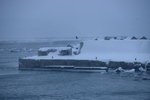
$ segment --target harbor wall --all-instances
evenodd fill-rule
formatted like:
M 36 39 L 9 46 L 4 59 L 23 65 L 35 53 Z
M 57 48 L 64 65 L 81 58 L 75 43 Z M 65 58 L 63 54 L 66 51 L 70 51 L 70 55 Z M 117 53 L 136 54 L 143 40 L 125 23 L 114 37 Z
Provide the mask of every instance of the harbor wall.
M 55 65 L 54 66 L 58 65 L 67 66 L 78 66 L 85 67 L 83 66 L 88 67 L 86 66 L 90 67 L 94 67 L 92 66 L 97 67 L 104 67 L 108 65 L 106 63 L 101 61 L 87 60 L 58 60 L 60 59 L 54 60 L 47 60 L 43 59 L 39 60 L 27 59 L 19 59 L 19 68 L 25 68 L 32 67 L 30 68 L 39 67 L 44 67 L 49 66 L 53 65 L 51 66 Z
M 133 69 L 131 68 L 138 69 L 139 67 L 143 67 L 144 69 L 145 65 L 145 64 L 138 62 L 130 63 L 132 62 L 121 62 L 113 61 L 109 61 L 109 63 L 103 62 L 104 61 L 92 60 L 69 60 L 55 59 L 51 60 L 45 59 L 36 60 L 32 59 L 19 59 L 19 69 L 37 68 L 59 68 L 59 66 L 69 66 L 64 68 L 68 68 L 68 69 L 73 67 L 84 68 L 84 67 L 95 68 L 107 67 L 108 68 L 115 69 L 119 67 L 122 67 L 124 69 Z M 150 63 L 149 63 L 146 65 L 150 67 Z

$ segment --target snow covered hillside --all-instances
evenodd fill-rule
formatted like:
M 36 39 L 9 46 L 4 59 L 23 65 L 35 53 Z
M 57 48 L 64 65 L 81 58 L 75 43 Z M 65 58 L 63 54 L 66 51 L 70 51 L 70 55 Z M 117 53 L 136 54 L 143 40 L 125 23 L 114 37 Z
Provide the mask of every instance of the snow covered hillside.
M 80 55 L 78 56 L 86 56 L 88 58 L 93 58 L 101 60 L 103 59 L 107 59 L 121 61 L 131 61 L 131 62 L 136 60 L 139 61 L 143 62 L 149 60 L 150 60 L 150 41 L 148 40 L 88 40 L 90 41 L 85 41 L 84 44 L 83 48 Z

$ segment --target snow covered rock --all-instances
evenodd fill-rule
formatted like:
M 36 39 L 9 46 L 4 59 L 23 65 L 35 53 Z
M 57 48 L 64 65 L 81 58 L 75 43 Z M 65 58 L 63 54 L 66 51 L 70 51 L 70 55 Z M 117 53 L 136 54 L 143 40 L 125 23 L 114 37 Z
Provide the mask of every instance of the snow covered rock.
M 124 68 L 123 70 L 122 67 L 118 67 L 115 71 L 117 73 L 124 72 Z

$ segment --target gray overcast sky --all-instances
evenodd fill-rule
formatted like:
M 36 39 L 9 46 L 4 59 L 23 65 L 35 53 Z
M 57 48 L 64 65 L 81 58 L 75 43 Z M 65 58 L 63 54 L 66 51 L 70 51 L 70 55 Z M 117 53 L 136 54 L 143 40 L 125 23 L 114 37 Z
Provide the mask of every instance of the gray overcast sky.
M 85 36 L 94 35 L 96 36 L 101 35 L 134 35 L 141 36 L 143 35 L 150 36 L 150 0 L 0 0 L 0 39 L 12 39 L 24 38 L 29 39 L 27 38 L 52 37 L 57 37 L 57 36 L 61 37 L 79 35 Z

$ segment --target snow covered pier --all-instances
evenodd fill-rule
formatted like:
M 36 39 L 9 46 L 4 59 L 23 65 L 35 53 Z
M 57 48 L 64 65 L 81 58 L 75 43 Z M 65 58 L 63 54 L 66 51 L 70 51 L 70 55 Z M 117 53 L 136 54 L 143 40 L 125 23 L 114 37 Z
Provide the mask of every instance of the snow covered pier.
M 149 63 L 150 57 L 150 40 L 90 40 L 86 41 L 77 43 L 79 44 L 73 45 L 69 44 L 65 47 L 52 47 L 40 48 L 38 51 L 38 55 L 36 56 L 21 58 L 19 60 L 19 69 L 32 69 L 36 68 L 37 69 L 41 69 L 62 70 L 66 69 L 81 70 L 102 70 L 115 69 L 121 67 L 124 69 L 133 69 L 137 70 L 141 67 L 145 69 L 145 70 L 149 70 L 150 68 L 150 61 Z
M 65 69 L 69 69 L 84 70 L 107 70 L 107 67 L 105 66 L 107 66 L 105 62 L 90 60 L 69 60 L 55 59 L 57 60 L 53 59 L 55 60 L 50 59 L 52 60 L 44 59 L 39 60 L 29 59 L 19 59 L 19 68 L 22 69 L 35 69 L 33 68 L 40 69 L 42 68 L 47 69 L 54 70 Z

